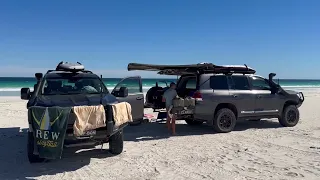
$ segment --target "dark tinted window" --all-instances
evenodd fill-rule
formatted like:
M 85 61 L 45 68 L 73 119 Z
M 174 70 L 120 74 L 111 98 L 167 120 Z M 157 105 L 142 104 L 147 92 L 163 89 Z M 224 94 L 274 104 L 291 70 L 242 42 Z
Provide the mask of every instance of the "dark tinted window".
M 248 90 L 250 89 L 249 86 L 248 78 L 245 76 L 233 76 L 229 79 L 233 79 L 232 80 L 230 83 L 231 89 L 240 90 Z
M 229 89 L 228 84 L 227 77 L 225 76 L 211 76 L 210 79 L 210 86 L 212 89 L 219 90 L 225 90 Z

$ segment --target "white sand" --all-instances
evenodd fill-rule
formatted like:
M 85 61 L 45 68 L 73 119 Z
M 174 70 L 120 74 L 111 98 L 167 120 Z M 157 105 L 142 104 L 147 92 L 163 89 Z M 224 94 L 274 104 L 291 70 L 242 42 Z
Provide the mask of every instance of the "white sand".
M 317 93 L 311 92 L 306 95 L 306 100 L 300 109 L 301 115 L 301 120 L 297 126 L 292 128 L 280 128 L 277 120 L 266 120 L 259 122 L 239 122 L 233 132 L 225 134 L 215 134 L 211 128 L 204 125 L 197 127 L 187 126 L 182 120 L 177 126 L 178 136 L 170 137 L 164 125 L 157 122 L 128 127 L 125 130 L 125 142 L 124 151 L 121 155 L 113 156 L 107 151 L 108 145 L 106 144 L 103 150 L 97 148 L 82 152 L 74 153 L 79 149 L 68 149 L 64 151 L 63 159 L 40 164 L 30 165 L 27 160 L 26 149 L 26 139 L 27 117 L 26 102 L 14 97 L 0 97 L 0 124 L 0 179 L 23 179 L 27 178 L 40 179 L 126 179 L 134 180 L 139 179 L 220 179 L 224 180 L 239 179 L 309 179 L 320 179 L 320 97 Z

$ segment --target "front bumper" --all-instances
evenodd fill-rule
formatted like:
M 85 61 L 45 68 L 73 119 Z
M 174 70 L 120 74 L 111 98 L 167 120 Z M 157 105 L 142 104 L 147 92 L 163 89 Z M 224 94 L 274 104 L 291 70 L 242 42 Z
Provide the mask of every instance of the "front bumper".
M 305 99 L 304 94 L 301 92 L 300 91 L 297 95 L 299 99 L 297 107 L 300 107 L 304 101 Z

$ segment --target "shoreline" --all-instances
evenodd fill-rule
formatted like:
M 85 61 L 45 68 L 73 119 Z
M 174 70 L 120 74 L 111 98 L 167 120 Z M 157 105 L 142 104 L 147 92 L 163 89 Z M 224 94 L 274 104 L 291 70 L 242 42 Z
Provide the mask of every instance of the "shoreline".
M 320 93 L 320 87 L 302 87 L 294 86 L 296 87 L 291 86 L 289 87 L 281 86 L 286 90 L 293 90 L 298 92 L 309 93 Z M 3 97 L 20 96 L 20 89 L 22 88 L 0 88 L 0 97 Z M 143 87 L 143 93 L 145 94 L 152 86 Z M 111 90 L 115 87 L 109 86 L 107 87 L 109 91 L 113 91 Z M 33 88 L 30 88 L 31 91 L 33 91 Z

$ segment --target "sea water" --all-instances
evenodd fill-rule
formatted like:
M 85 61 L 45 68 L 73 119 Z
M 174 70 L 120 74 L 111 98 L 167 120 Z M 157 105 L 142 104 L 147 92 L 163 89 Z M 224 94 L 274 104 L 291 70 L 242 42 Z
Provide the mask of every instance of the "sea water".
M 34 85 L 36 82 L 35 78 L 29 77 L 0 77 L 0 96 L 20 96 L 20 89 L 23 87 L 28 87 L 32 90 Z M 281 79 L 280 78 L 279 83 L 284 89 L 289 89 L 301 91 L 319 91 L 320 93 L 320 80 L 297 79 Z M 154 86 L 155 86 L 156 82 L 158 82 L 159 86 L 165 87 L 163 86 L 167 85 L 162 81 L 166 81 L 169 85 L 170 82 L 176 82 L 177 79 L 155 79 L 144 78 L 142 81 L 143 88 L 143 92 L 146 93 L 148 89 Z M 104 78 L 103 81 L 107 87 L 109 91 L 113 91 L 112 90 L 117 84 L 121 79 L 122 78 Z M 279 80 L 275 80 L 276 83 Z

